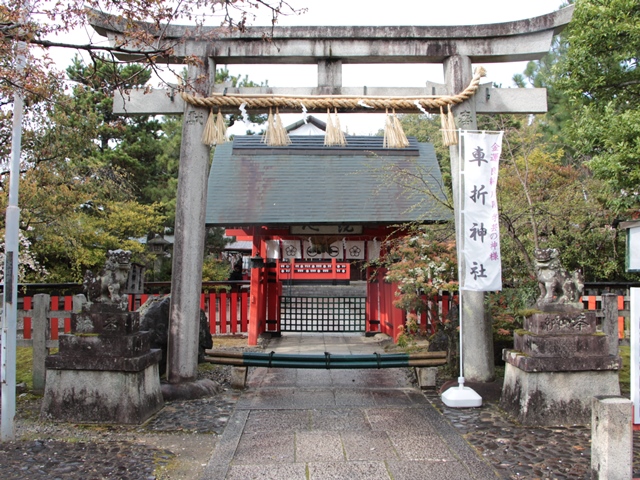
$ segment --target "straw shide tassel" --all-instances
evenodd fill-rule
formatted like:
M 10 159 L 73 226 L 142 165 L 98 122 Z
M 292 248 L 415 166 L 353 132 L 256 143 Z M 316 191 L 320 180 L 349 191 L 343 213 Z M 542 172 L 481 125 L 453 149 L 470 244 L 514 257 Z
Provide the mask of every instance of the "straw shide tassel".
M 441 122 L 442 136 L 444 146 L 448 146 L 457 145 L 458 141 L 457 135 L 457 131 L 453 114 L 451 110 L 451 105 L 448 105 L 448 113 L 444 113 L 443 107 L 440 107 Z
M 451 133 L 451 137 L 450 140 L 452 145 L 457 145 L 458 143 L 457 130 L 454 116 L 451 109 L 451 104 L 449 104 L 448 107 L 447 121 L 448 129 Z
M 279 115 L 279 110 L 280 109 L 276 108 L 276 112 L 274 120 L 275 120 L 275 129 L 277 137 L 277 146 L 283 146 L 289 145 L 292 143 Z
M 291 141 L 282 123 L 278 107 L 274 116 L 271 108 L 270 107 L 267 123 L 267 129 L 262 139 L 262 142 L 270 146 L 285 146 L 291 144 Z
M 384 133 L 383 146 L 385 148 L 406 148 L 409 144 L 408 140 L 400 122 L 395 113 L 395 109 L 392 110 L 391 116 L 386 108 L 386 117 Z
M 339 119 L 337 113 L 337 109 L 334 109 L 334 118 L 332 119 L 331 111 L 327 108 L 327 119 L 324 144 L 326 146 L 345 146 L 347 143 L 344 134 L 341 129 Z
M 223 143 L 226 141 L 226 125 L 223 117 L 220 111 L 218 111 L 217 118 L 214 117 L 213 110 L 210 110 L 208 118 L 203 132 L 202 139 L 203 144 L 211 146 Z
M 275 127 L 273 115 L 272 110 L 273 109 L 269 108 L 269 112 L 267 120 L 267 125 L 265 133 L 262 138 L 262 143 L 266 143 L 268 145 L 272 145 L 271 138 L 273 134 Z

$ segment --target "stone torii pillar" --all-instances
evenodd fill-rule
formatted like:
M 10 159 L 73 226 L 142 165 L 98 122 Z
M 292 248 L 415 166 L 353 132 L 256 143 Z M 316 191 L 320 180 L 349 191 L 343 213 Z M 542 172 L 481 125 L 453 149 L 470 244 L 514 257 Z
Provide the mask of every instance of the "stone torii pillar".
M 318 86 L 311 88 L 279 88 L 269 87 L 235 88 L 213 85 L 211 91 L 250 94 L 292 94 L 303 95 L 334 94 L 361 96 L 422 96 L 460 92 L 469 84 L 472 64 L 524 61 L 542 58 L 550 50 L 553 37 L 569 23 L 573 13 L 573 5 L 555 12 L 531 19 L 496 24 L 464 26 L 357 27 L 268 27 L 273 41 L 265 43 L 262 28 L 254 27 L 245 31 L 219 34 L 213 39 L 214 27 L 199 28 L 195 34 L 192 27 L 173 26 L 162 30 L 151 24 L 141 26 L 148 32 L 158 32 L 158 48 L 170 47 L 172 54 L 157 61 L 185 62 L 188 57 L 197 57 L 203 61 L 202 74 L 208 73 L 209 83 L 215 76 L 215 64 L 318 64 Z M 207 111 L 188 106 L 175 92 L 155 90 L 150 93 L 135 90 L 124 95 L 115 94 L 114 114 L 186 114 L 181 152 L 173 270 L 170 345 L 168 360 L 169 381 L 173 383 L 191 382 L 197 369 L 197 330 L 204 232 L 204 216 L 209 158 L 209 148 L 199 144 Z M 424 87 L 397 88 L 381 87 L 342 87 L 342 66 L 346 63 L 417 63 L 437 63 L 444 64 L 446 87 L 429 83 Z M 482 85 L 475 96 L 453 109 L 460 128 L 475 129 L 475 113 L 546 113 L 546 89 L 503 89 Z M 465 293 L 465 375 L 470 380 L 485 381 L 493 378 L 491 328 L 484 314 L 482 294 Z M 113 46 L 128 42 L 123 27 L 116 17 L 90 11 L 90 23 L 98 33 L 107 37 Z M 457 148 L 451 148 L 452 174 L 458 169 Z M 204 97 L 210 93 L 204 84 L 198 90 Z M 134 55 L 120 54 L 121 60 L 135 60 Z M 223 113 L 236 113 L 236 109 L 222 108 Z M 402 111 L 396 113 L 418 113 L 417 109 Z M 294 111 L 281 108 L 282 113 Z
M 464 351 L 460 353 L 463 357 L 464 377 L 469 380 L 482 382 L 493 381 L 495 374 L 493 348 L 492 327 L 490 319 L 481 318 L 476 312 L 484 312 L 484 292 L 461 290 L 460 295 L 463 300 L 461 304 L 460 319 L 464 318 L 464 325 L 461 332 L 463 343 L 466 347 Z M 471 59 L 466 56 L 455 55 L 446 59 L 444 63 L 444 72 L 446 89 L 450 94 L 463 90 L 473 76 Z M 476 102 L 468 100 L 452 108 L 458 127 L 464 130 L 477 130 Z M 459 212 L 459 174 L 461 161 L 458 146 L 454 145 L 449 148 L 453 189 L 454 211 Z M 460 230 L 459 219 L 456 214 L 456 232 Z
M 176 384 L 195 381 L 197 376 L 200 305 L 200 298 L 202 287 L 202 272 L 205 239 L 205 223 L 207 184 L 211 154 L 210 147 L 202 143 L 201 139 L 208 113 L 185 102 L 176 207 L 171 294 L 166 376 L 169 384 Z M 207 96 L 210 86 L 209 78 L 215 78 L 215 63 L 205 56 L 202 65 L 190 65 L 188 69 L 188 83 L 195 86 L 199 94 Z

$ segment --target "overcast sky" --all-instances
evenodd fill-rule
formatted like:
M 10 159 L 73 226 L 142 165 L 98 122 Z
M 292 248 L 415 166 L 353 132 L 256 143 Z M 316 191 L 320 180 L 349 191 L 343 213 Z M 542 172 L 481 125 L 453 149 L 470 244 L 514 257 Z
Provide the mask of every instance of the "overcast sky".
M 290 4 L 298 8 L 308 8 L 305 14 L 281 17 L 278 24 L 283 26 L 360 25 L 463 25 L 497 23 L 529 18 L 556 11 L 564 2 L 560 0 L 361 0 L 291 0 Z M 423 86 L 426 81 L 443 82 L 443 74 L 441 65 L 343 65 L 343 86 Z M 317 85 L 317 69 L 315 65 L 295 66 L 261 66 L 235 65 L 228 68 L 232 74 L 248 74 L 253 81 L 268 80 L 269 85 L 274 87 L 313 86 Z M 343 114 L 340 122 L 350 133 L 365 134 L 374 133 L 384 125 L 384 116 L 376 114 L 358 115 Z M 512 76 L 525 70 L 526 62 L 504 64 L 483 64 L 488 73 L 485 81 L 498 83 L 505 87 L 512 87 Z M 254 24 L 268 24 L 269 18 L 257 16 Z M 284 117 L 285 124 L 298 120 L 295 115 L 288 115 Z

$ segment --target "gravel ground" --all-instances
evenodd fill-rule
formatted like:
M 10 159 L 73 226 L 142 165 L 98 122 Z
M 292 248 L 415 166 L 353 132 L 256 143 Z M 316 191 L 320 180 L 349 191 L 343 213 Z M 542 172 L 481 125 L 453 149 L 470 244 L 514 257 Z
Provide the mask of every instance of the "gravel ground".
M 221 386 L 222 394 L 199 400 L 168 402 L 160 412 L 140 426 L 58 424 L 40 421 L 39 416 L 41 398 L 25 394 L 18 396 L 17 404 L 16 441 L 0 443 L 0 480 L 48 479 L 81 480 L 116 479 L 129 480 L 185 480 L 199 478 L 211 455 L 218 437 L 222 433 L 239 397 L 239 392 L 232 390 L 229 384 L 231 367 L 205 365 L 200 368 L 199 378 L 209 378 Z

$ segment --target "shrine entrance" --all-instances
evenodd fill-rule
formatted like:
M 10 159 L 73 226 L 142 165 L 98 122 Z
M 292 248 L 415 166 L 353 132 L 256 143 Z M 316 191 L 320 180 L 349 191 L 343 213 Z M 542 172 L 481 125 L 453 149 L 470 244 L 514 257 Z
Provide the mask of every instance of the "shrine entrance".
M 280 306 L 280 332 L 305 332 L 326 333 L 365 332 L 366 326 L 366 297 L 337 297 L 293 296 L 280 296 L 279 300 Z
M 261 142 L 258 136 L 237 137 L 230 143 L 217 145 L 209 177 L 206 221 L 208 226 L 226 227 L 227 235 L 252 243 L 251 302 L 256 302 L 256 316 L 249 319 L 249 343 L 256 341 L 258 335 L 286 332 L 385 333 L 396 339 L 404 322 L 404 312 L 392 305 L 396 286 L 383 282 L 384 271 L 365 266 L 379 258 L 384 239 L 402 234 L 397 225 L 410 222 L 442 222 L 451 219 L 451 213 L 444 206 L 446 199 L 421 195 L 420 189 L 407 189 L 406 178 L 419 178 L 431 192 L 443 192 L 441 175 L 433 146 L 411 139 L 408 148 L 384 148 L 382 137 L 348 137 L 347 146 L 326 146 L 322 135 L 298 137 L 292 134 L 290 146 L 270 146 Z
M 216 27 L 144 25 L 145 31 L 156 37 L 159 48 L 169 47 L 166 54 L 155 57 L 158 61 L 189 63 L 185 92 L 177 96 L 179 88 L 121 92 L 114 100 L 115 114 L 184 114 L 176 219 L 176 230 L 170 314 L 171 329 L 167 379 L 173 384 L 192 381 L 197 376 L 197 334 L 198 302 L 193 301 L 201 291 L 201 278 L 193 273 L 201 270 L 204 239 L 205 196 L 208 200 L 207 223 L 242 228 L 253 238 L 253 253 L 265 256 L 263 227 L 280 227 L 288 234 L 287 225 L 350 225 L 357 222 L 385 229 L 407 217 L 412 205 L 419 205 L 421 198 L 407 194 L 411 204 L 396 208 L 403 195 L 396 187 L 394 197 L 369 202 L 376 192 L 366 180 L 362 192 L 359 173 L 375 171 L 370 167 L 385 156 L 379 147 L 367 162 L 342 162 L 352 170 L 343 173 L 332 146 L 325 155 L 326 162 L 315 155 L 302 172 L 290 175 L 287 155 L 270 162 L 242 161 L 221 170 L 217 162 L 225 145 L 217 146 L 212 171 L 243 175 L 252 180 L 239 192 L 234 192 L 231 204 L 216 190 L 228 180 L 224 175 L 206 180 L 210 161 L 210 146 L 202 143 L 206 117 L 217 101 L 220 113 L 237 113 L 239 106 L 250 108 L 252 113 L 267 113 L 269 107 L 280 108 L 280 112 L 325 111 L 329 108 L 346 112 L 373 111 L 373 102 L 381 99 L 395 102 L 380 109 L 395 108 L 397 113 L 416 113 L 425 109 L 436 114 L 446 105 L 456 122 L 443 130 L 477 130 L 476 113 L 546 113 L 546 89 L 504 89 L 478 84 L 473 97 L 457 95 L 466 91 L 473 74 L 472 64 L 535 60 L 547 54 L 554 36 L 568 24 L 573 13 L 573 5 L 553 13 L 535 18 L 498 24 L 465 26 L 349 27 L 270 27 L 267 42 L 264 28 L 250 27 L 242 32 L 223 33 Z M 216 65 L 229 64 L 318 64 L 318 86 L 295 88 L 301 99 L 281 101 L 293 90 L 268 86 L 235 88 L 225 85 L 213 85 Z M 342 64 L 366 64 L 433 63 L 443 64 L 444 85 L 429 83 L 420 87 L 346 87 L 342 85 Z M 490 326 L 485 320 L 483 292 L 464 291 L 463 315 L 470 320 L 463 334 L 467 351 L 463 359 L 468 377 L 480 380 L 493 377 Z M 267 278 L 264 272 L 251 276 L 251 330 L 248 342 L 253 345 L 265 327 Z M 90 24 L 116 48 L 127 44 L 126 21 L 92 10 Z M 324 202 L 310 217 L 276 193 L 284 191 L 304 205 L 309 185 L 326 187 Z M 454 204 L 458 202 L 457 174 L 461 163 L 457 146 L 450 149 Z M 396 323 L 384 319 L 383 299 L 388 304 L 387 294 L 380 296 L 380 329 Z M 212 215 L 211 207 L 219 211 L 218 206 L 230 207 L 231 216 Z M 335 169 L 336 187 L 323 176 L 328 169 Z M 310 97 L 333 95 L 328 104 L 311 101 Z M 231 96 L 241 93 L 256 97 L 249 101 L 238 97 L 229 102 Z M 133 59 L 126 49 L 115 53 L 120 58 Z M 437 218 L 440 212 L 427 209 L 426 218 Z M 363 205 L 370 216 L 367 222 L 358 208 Z M 342 106 L 343 96 L 355 103 Z M 403 100 L 405 106 L 396 106 L 395 100 Z M 384 286 L 378 277 L 378 289 Z

